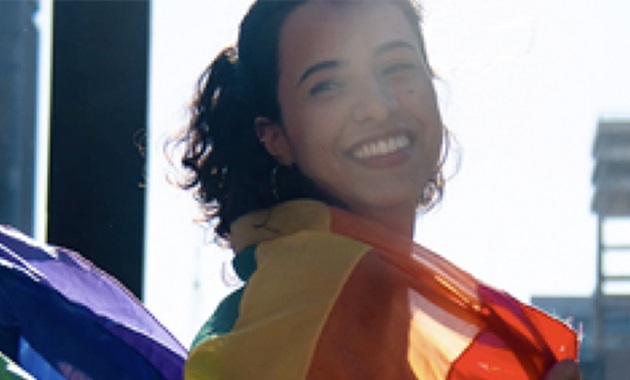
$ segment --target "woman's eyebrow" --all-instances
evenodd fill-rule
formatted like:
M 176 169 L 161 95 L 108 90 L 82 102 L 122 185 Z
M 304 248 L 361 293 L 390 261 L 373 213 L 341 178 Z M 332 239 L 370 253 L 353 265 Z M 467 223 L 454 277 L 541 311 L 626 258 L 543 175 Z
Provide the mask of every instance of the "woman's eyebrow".
M 301 76 L 297 84 L 299 84 L 306 80 L 309 76 L 319 71 L 333 69 L 341 67 L 346 65 L 342 61 L 336 60 L 326 60 L 314 64 L 308 67 Z
M 346 65 L 345 63 L 339 60 L 326 60 L 314 64 L 308 67 L 301 76 L 297 84 L 301 84 L 303 82 L 311 75 L 319 71 L 338 68 Z M 411 50 L 415 52 L 417 50 L 415 46 L 409 42 L 404 40 L 392 40 L 381 45 L 376 48 L 374 55 L 381 55 L 393 50 L 401 48 Z
M 385 43 L 377 47 L 374 53 L 374 56 L 384 54 L 392 50 L 400 48 L 408 49 L 416 52 L 417 50 L 415 46 L 409 42 L 404 40 L 394 40 Z

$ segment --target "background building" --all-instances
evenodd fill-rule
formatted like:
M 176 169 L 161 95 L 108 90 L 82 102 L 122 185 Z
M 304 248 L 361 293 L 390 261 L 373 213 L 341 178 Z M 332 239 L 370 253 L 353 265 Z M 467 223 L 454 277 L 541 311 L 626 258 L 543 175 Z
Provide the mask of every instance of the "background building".
M 593 175 L 594 193 L 592 204 L 592 210 L 597 216 L 598 241 L 595 267 L 596 275 L 596 284 L 593 296 L 588 298 L 544 297 L 533 297 L 532 302 L 541 308 L 568 320 L 583 332 L 581 355 L 581 363 L 584 373 L 584 379 L 611 380 L 627 377 L 630 372 L 630 268 L 627 263 L 630 258 L 630 119 L 603 119 L 598 123 L 593 152 L 595 164 Z

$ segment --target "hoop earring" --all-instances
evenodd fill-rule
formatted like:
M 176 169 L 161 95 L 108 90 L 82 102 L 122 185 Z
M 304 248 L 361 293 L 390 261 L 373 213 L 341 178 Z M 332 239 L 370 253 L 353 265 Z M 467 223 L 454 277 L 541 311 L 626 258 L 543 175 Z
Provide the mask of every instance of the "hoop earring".
M 420 197 L 418 201 L 419 205 L 423 207 L 427 207 L 434 200 L 437 189 L 437 184 L 435 179 L 429 179 L 423 188 Z
M 438 172 L 431 178 L 426 182 L 418 199 L 418 206 L 424 211 L 428 211 L 438 204 L 441 199 L 443 191 L 443 178 L 441 172 Z

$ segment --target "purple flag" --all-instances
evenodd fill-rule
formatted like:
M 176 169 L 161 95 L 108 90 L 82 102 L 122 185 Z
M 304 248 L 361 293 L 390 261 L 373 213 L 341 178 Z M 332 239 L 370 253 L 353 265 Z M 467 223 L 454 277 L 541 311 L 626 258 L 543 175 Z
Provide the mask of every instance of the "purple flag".
M 37 378 L 62 379 L 182 379 L 186 350 L 144 307 L 124 286 L 76 253 L 66 249 L 41 244 L 9 227 L 0 226 L 0 350 Z

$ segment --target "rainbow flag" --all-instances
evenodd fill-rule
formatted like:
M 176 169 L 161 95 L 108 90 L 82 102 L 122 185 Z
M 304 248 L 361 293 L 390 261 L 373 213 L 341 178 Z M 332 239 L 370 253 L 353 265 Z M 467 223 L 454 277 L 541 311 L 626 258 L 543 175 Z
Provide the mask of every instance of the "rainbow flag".
M 231 241 L 235 249 L 234 268 L 246 285 L 224 300 L 198 336 L 186 364 L 186 380 L 209 379 L 395 379 L 452 380 L 475 379 L 540 379 L 558 361 L 577 358 L 578 345 L 576 333 L 564 323 L 520 302 L 502 291 L 489 287 L 434 253 L 374 223 L 314 201 L 294 201 L 269 210 L 258 212 L 239 219 L 232 227 Z
M 52 380 L 120 379 L 175 380 L 183 378 L 183 365 L 187 352 L 181 345 L 143 306 L 135 297 L 113 278 L 100 270 L 76 253 L 66 249 L 40 244 L 10 227 L 0 226 L 0 350 L 3 354 L 0 369 L 0 379 L 29 378 L 27 373 L 34 378 Z

